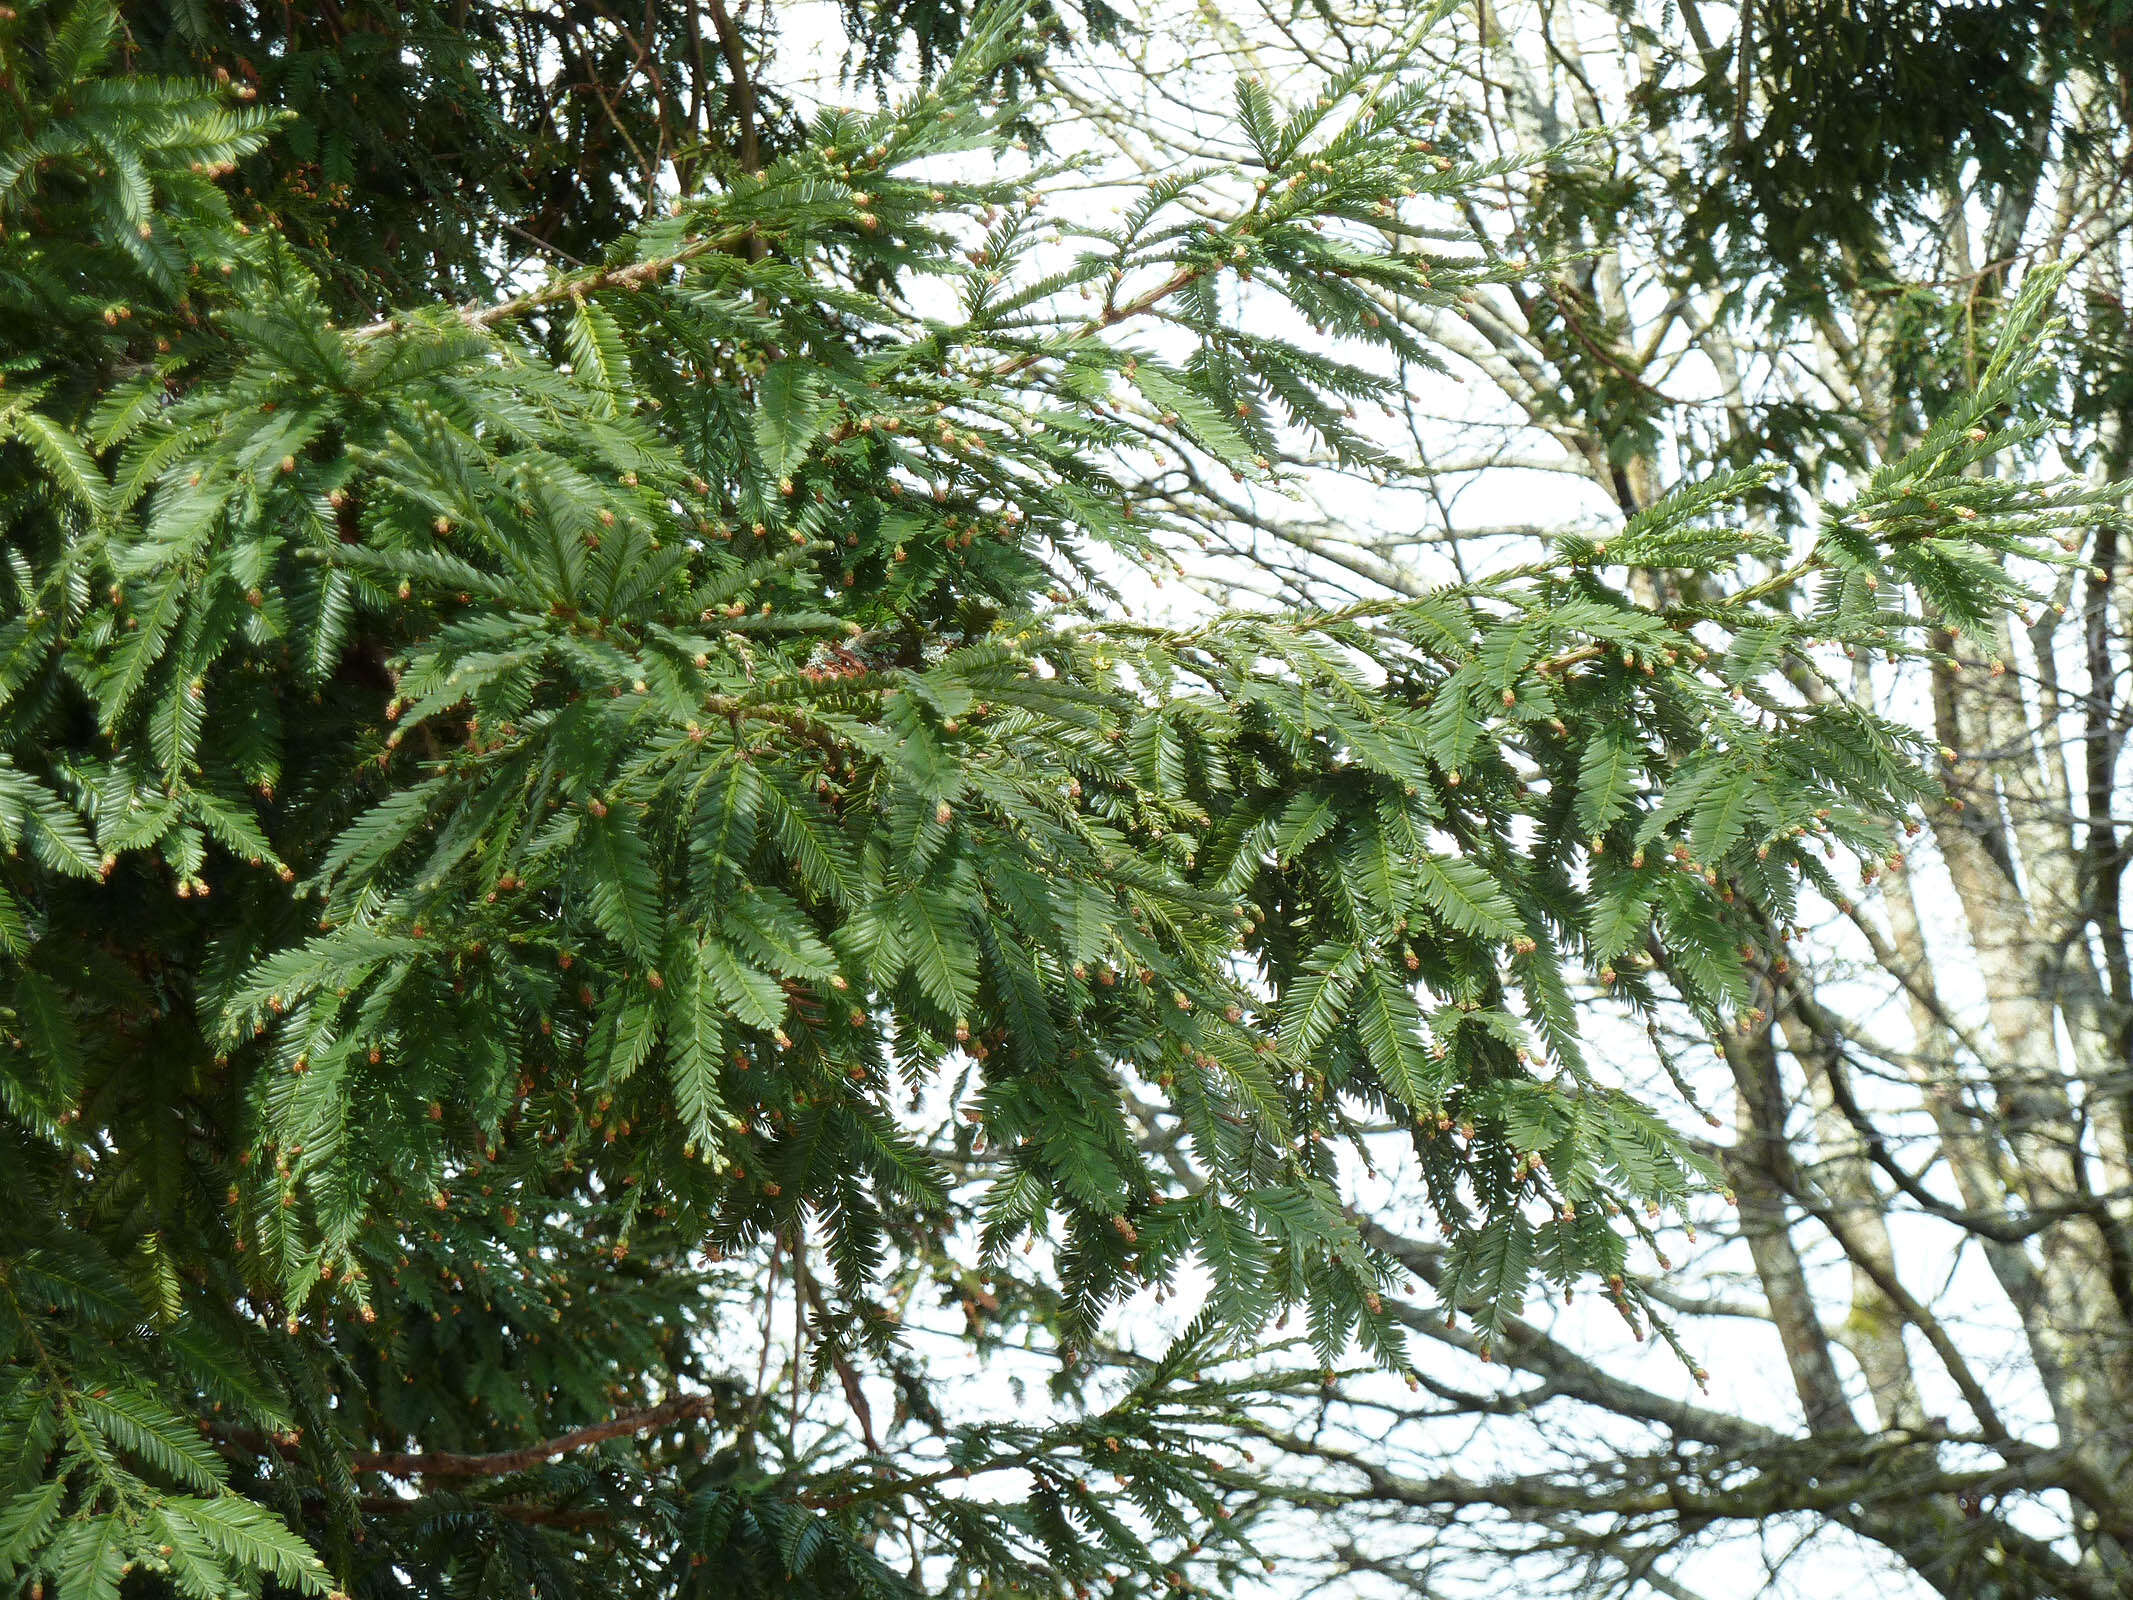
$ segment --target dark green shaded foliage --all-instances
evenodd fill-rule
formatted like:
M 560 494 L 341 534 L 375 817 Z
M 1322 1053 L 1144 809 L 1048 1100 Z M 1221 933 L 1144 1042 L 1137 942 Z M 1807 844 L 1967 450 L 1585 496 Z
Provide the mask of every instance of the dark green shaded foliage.
M 2074 70 L 2121 82 L 2133 57 L 2133 13 L 2116 0 L 1778 0 L 1746 8 L 1746 29 L 1705 56 L 1701 75 L 1672 86 L 1647 108 L 1661 118 L 1688 113 L 1709 124 L 1704 161 L 1679 194 L 1683 247 L 1705 277 L 1775 268 L 1792 292 L 1810 300 L 1855 277 L 1908 217 L 1911 203 L 1969 172 L 1991 187 L 2032 182 L 2042 170 L 2044 128 L 2056 92 Z

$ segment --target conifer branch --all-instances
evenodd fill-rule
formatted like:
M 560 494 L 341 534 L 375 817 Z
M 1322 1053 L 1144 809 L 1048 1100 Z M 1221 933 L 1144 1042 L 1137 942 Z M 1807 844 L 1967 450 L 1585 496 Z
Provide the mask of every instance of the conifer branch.
M 516 1501 L 484 1499 L 475 1502 L 458 1502 L 449 1507 L 454 1514 L 476 1509 L 480 1514 L 499 1517 L 530 1527 L 543 1527 L 579 1531 L 604 1526 L 615 1520 L 611 1513 L 601 1509 L 542 1506 Z M 367 1516 L 432 1516 L 444 1509 L 426 1497 L 358 1496 L 355 1505 Z
M 701 235 L 669 254 L 636 262 L 555 277 L 539 287 L 501 301 L 461 305 L 456 319 L 467 328 L 480 329 L 609 289 L 636 290 L 651 284 L 672 270 L 711 253 L 726 251 L 759 235 L 758 225 L 750 224 Z M 405 314 L 380 319 L 346 331 L 343 337 L 352 342 L 364 342 L 406 331 L 413 325 Z
M 568 1454 L 613 1439 L 653 1432 L 710 1415 L 715 1402 L 709 1396 L 685 1396 L 642 1410 L 620 1414 L 601 1423 L 586 1425 L 538 1444 L 507 1451 L 473 1454 L 436 1451 L 402 1453 L 361 1451 L 350 1453 L 349 1462 L 354 1472 L 402 1477 L 503 1477 L 527 1471 Z

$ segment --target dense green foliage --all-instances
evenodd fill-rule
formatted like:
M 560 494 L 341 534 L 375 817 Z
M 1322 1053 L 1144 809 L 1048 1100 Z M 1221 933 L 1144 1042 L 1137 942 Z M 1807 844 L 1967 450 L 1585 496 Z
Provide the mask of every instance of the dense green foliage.
M 1692 4 L 1687 10 L 1702 70 L 1647 94 L 1647 109 L 1700 130 L 1701 161 L 1677 177 L 1673 222 L 1684 268 L 1707 281 L 1735 283 L 1769 272 L 1799 300 L 1827 305 L 1862 270 L 1886 274 L 1888 248 L 1949 185 L 1976 182 L 2020 188 L 2044 175 L 2056 92 L 2072 76 L 2112 81 L 2133 57 L 2133 14 L 2121 0 L 1778 0 L 1755 8 L 1730 39 Z M 1978 265 L 1995 275 L 2011 265 L 2004 259 Z
M 1907 649 L 1921 616 L 1972 621 L 2013 600 L 1998 560 L 2092 514 L 2092 497 L 1971 472 L 2038 429 L 2002 417 L 2031 359 L 2044 286 L 2016 307 L 1980 383 L 1775 577 L 1705 606 L 1642 603 L 1622 574 L 1784 557 L 1729 512 L 1762 475 L 1718 475 L 1545 562 L 1406 603 L 1164 626 L 1121 620 L 1109 582 L 1161 568 L 1164 531 L 1126 488 L 1145 432 L 1250 478 L 1299 433 L 1362 475 L 1374 452 L 1346 415 L 1388 385 L 1335 341 L 1429 359 L 1373 309 L 1386 296 L 1446 305 L 1515 269 L 1377 249 L 1404 196 L 1454 194 L 1491 175 L 1432 152 L 1429 97 L 1374 60 L 1288 123 L 1239 85 L 1253 165 L 1151 184 L 1119 230 L 1092 233 L 1011 148 L 1024 17 L 958 20 L 959 53 L 890 113 L 789 117 L 751 159 L 684 161 L 657 219 L 599 238 L 631 167 L 616 152 L 566 206 L 581 267 L 512 295 L 493 278 L 501 188 L 437 192 L 438 124 L 332 120 L 319 56 L 287 54 L 276 96 L 131 59 L 110 9 L 85 0 L 0 23 L 0 504 L 8 550 L 0 631 L 0 1030 L 0 1582 L 66 1595 L 181 1592 L 888 1594 L 1226 1582 L 1252 1549 L 1226 1505 L 1250 1480 L 1206 1447 L 1251 1392 L 1221 1361 L 1298 1306 L 1319 1364 L 1407 1359 L 1340 1191 L 1340 1153 L 1367 1122 L 1406 1124 L 1452 1253 L 1446 1306 L 1489 1332 L 1533 1284 L 1620 1278 L 1625 1234 L 1700 1178 L 1675 1138 L 1582 1061 L 1565 975 L 1582 966 L 1639 1003 L 1656 935 L 1714 1029 L 1741 1004 L 1739 900 L 1782 913 L 1828 847 L 1886 853 L 1881 817 L 1933 787 L 1897 728 L 1786 684 L 1796 640 Z M 984 1336 L 1058 1341 L 1058 1404 L 1033 1419 L 948 1417 L 898 1326 L 911 1299 L 965 1303 Z M 1125 1392 L 1081 1393 L 1076 1358 L 1142 1285 L 1205 1288 L 1191 1333 Z M 523 127 L 474 31 L 456 93 L 501 172 Z M 374 189 L 350 143 L 308 206 L 291 196 L 336 130 L 386 129 L 400 155 Z M 730 1355 L 781 1302 L 802 1320 L 787 1389 Z M 1175 1115 L 1205 1184 L 1188 1185 L 1141 1139 L 1143 1098 Z M 1328 332 L 1308 350 L 1253 332 L 1271 295 Z M 1773 599 L 1811 583 L 1823 602 L 1803 620 Z

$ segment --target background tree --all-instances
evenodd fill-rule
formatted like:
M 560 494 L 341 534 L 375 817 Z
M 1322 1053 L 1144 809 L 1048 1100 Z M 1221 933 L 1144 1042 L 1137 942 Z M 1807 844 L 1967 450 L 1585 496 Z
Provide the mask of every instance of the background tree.
M 130 71 L 212 74 L 290 114 L 283 136 L 241 155 L 230 185 L 275 223 L 336 308 L 352 316 L 431 296 L 479 298 L 519 271 L 585 265 L 660 206 L 663 194 L 753 171 L 804 139 L 803 122 L 779 72 L 766 73 L 777 42 L 765 9 L 720 0 L 629 9 L 573 0 L 534 8 L 487 3 L 392 5 L 356 0 L 313 7 L 120 5 Z M 863 80 L 881 84 L 907 59 L 930 71 L 963 41 L 971 8 L 957 0 L 910 0 L 891 6 L 845 8 L 852 65 Z M 988 69 L 993 87 L 1013 89 L 1049 46 L 1069 38 L 1108 38 L 1116 23 L 1101 3 L 1064 17 L 1045 6 Z
M 1709 1145 L 1743 1202 L 1659 1242 L 1693 1269 L 1655 1287 L 1722 1385 L 1716 1404 L 1574 1311 L 1534 1315 L 1482 1365 L 1443 1367 L 1421 1403 L 1361 1378 L 1338 1401 L 1267 1418 L 1307 1503 L 1346 1505 L 1297 1528 L 1298 1570 L 1341 1591 L 1455 1592 L 1458 1581 L 1556 1583 L 1566 1592 L 1732 1593 L 1761 1564 L 1771 1593 L 1812 1592 L 1866 1564 L 1904 1594 L 2123 1594 L 2133 1365 L 2126 1120 L 2133 1004 L 2125 923 L 2128 617 L 2123 536 L 2109 521 L 2065 536 L 2079 558 L 2021 620 L 1941 630 L 1942 663 L 1889 666 L 1866 653 L 1792 647 L 1782 669 L 1801 694 L 1873 706 L 1941 744 L 1952 793 L 1902 870 L 1846 877 L 1800 911 L 1759 915 L 1753 1025 L 1703 1050 L 1703 1031 L 1660 1007 L 1648 1050 L 1626 1029 L 1620 1059 L 1646 1058 L 1655 1091 L 1677 1070 L 1727 1118 Z M 1379 497 L 1322 492 L 1318 517 L 1237 497 L 1205 529 L 1234 582 L 1299 599 L 1417 592 L 1475 564 L 1519 558 L 1570 525 L 1603 530 L 1639 516 L 1667 483 L 1713 466 L 1783 460 L 1824 486 L 1873 481 L 1993 348 L 1981 331 L 2015 286 L 2054 266 L 2068 271 L 2080 311 L 2029 396 L 2066 419 L 2053 447 L 2104 480 L 2126 464 L 2125 23 L 2111 9 L 2033 5 L 1643 7 L 1540 3 L 1463 11 L 1439 58 L 1446 84 L 1435 136 L 1448 159 L 1585 135 L 1601 140 L 1593 163 L 1506 178 L 1418 222 L 1557 264 L 1448 315 L 1382 306 L 1454 362 L 1456 386 L 1415 377 L 1398 462 Z M 1192 60 L 1248 65 L 1277 87 L 1368 44 L 1371 20 L 1248 8 L 1149 32 L 1136 89 L 1071 78 L 1154 174 L 1216 154 L 1220 134 L 1190 121 Z M 1428 1280 L 1444 1258 L 1406 1189 L 1373 1208 L 1379 1240 Z M 1639 573 L 1637 593 L 1677 605 L 1769 581 L 1752 562 L 1735 575 Z M 1796 538 L 1804 502 L 1785 481 L 1753 504 L 1753 527 Z M 1434 1316 L 1427 1297 L 1390 1303 L 1410 1327 L 1474 1356 L 1480 1343 Z M 1779 584 L 1774 602 L 1814 617 L 1827 597 Z M 1662 937 L 1645 952 L 1669 976 L 1681 963 Z M 1582 996 L 1597 1014 L 1620 1014 L 1603 982 Z M 1775 1394 L 1743 1374 L 1783 1373 Z

